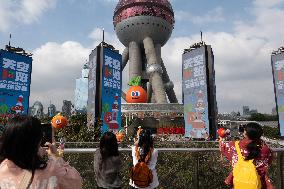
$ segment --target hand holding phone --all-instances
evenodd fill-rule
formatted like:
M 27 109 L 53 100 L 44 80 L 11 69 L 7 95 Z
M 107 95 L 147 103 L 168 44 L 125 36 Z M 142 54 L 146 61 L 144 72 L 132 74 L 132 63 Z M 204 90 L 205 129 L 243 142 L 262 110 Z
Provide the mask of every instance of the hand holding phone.
M 47 151 L 48 155 L 53 156 L 59 157 L 58 156 L 58 151 L 55 143 L 52 143 L 46 142 L 45 145 L 46 146 L 48 147 Z

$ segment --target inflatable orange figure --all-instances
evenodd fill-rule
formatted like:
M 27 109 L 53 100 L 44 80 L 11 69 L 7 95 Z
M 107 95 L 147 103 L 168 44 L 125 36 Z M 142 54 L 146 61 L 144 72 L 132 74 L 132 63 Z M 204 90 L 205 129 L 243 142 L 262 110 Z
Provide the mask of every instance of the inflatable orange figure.
M 60 113 L 55 116 L 53 118 L 51 122 L 51 124 L 54 128 L 59 129 L 64 127 L 67 126 L 68 122 L 66 117 L 62 116 Z

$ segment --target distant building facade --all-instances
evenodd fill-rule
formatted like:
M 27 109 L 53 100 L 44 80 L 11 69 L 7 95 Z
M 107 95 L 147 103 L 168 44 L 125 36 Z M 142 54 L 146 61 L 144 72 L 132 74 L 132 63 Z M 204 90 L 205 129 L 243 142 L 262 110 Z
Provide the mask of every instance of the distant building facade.
M 71 101 L 65 100 L 63 100 L 62 112 L 65 116 L 70 117 L 71 115 L 72 108 L 72 104 Z
M 272 107 L 272 115 L 277 115 L 277 111 L 275 106 L 273 109 Z
M 249 106 L 243 106 L 243 114 L 244 116 L 249 115 Z
M 259 110 L 255 109 L 250 110 L 249 106 L 243 106 L 243 116 L 246 116 L 244 117 L 249 116 L 250 116 L 250 115 L 258 113 L 258 111 Z
M 52 117 L 55 116 L 56 112 L 56 106 L 54 104 L 50 104 L 50 106 L 48 108 L 48 117 Z
M 88 64 L 85 64 L 82 70 L 82 73 L 81 78 L 77 79 L 76 80 L 75 98 L 75 104 L 74 102 L 75 107 L 75 111 L 78 112 L 86 112 L 87 110 L 88 91 L 88 77 L 89 69 L 87 65 Z
M 43 118 L 44 115 L 43 110 L 43 106 L 41 102 L 37 101 L 32 105 L 34 106 L 30 107 L 29 114 L 30 115 L 32 116 L 40 119 Z
M 254 109 L 253 109 L 249 111 L 249 115 L 258 113 L 258 110 Z

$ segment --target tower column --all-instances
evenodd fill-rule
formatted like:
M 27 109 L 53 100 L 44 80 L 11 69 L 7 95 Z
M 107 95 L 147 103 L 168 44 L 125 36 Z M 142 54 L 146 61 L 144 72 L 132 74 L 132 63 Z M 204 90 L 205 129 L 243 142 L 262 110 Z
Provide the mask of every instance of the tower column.
M 142 74 L 142 61 L 140 49 L 138 43 L 133 41 L 129 43 L 129 62 L 130 60 L 129 69 L 129 79 L 132 79 L 134 77 L 141 76 Z
M 150 37 L 146 37 L 143 41 L 146 56 L 148 64 L 147 71 L 150 77 L 150 82 L 152 85 L 153 93 L 154 91 L 155 101 L 158 103 L 167 103 L 167 100 L 163 83 L 161 75 L 162 73 L 162 68 L 158 60 L 160 59 L 161 61 L 161 56 L 157 57 L 157 56 L 153 41 Z M 155 47 L 159 48 L 158 46 Z
M 150 82 L 148 82 L 147 85 L 147 102 L 150 103 L 152 102 L 151 98 L 152 100 L 152 92 L 153 94 L 152 86 Z
M 178 103 L 178 102 L 175 92 L 173 88 L 174 88 L 174 84 L 173 83 L 170 79 L 165 66 L 163 61 L 161 58 L 161 64 L 163 71 L 162 77 L 164 84 L 165 89 L 169 100 L 171 104 L 172 103 Z
M 129 49 L 130 48 L 126 47 L 123 52 L 122 55 L 122 69 L 120 70 L 124 70 L 125 66 L 126 66 L 129 59 Z

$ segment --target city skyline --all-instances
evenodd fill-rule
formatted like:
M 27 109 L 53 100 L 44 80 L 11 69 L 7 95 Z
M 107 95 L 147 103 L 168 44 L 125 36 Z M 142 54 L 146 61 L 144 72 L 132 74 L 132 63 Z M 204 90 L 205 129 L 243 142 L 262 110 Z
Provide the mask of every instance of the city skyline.
M 203 39 L 208 45 L 212 45 L 215 58 L 217 100 L 219 112 L 229 112 L 233 110 L 241 110 L 243 105 L 247 105 L 263 113 L 271 113 L 271 109 L 275 106 L 270 59 L 270 55 L 273 50 L 283 45 L 282 37 L 284 33 L 284 29 L 275 18 L 284 17 L 283 0 L 263 0 L 251 1 L 241 0 L 236 2 L 218 1 L 206 1 L 171 0 L 175 15 L 176 21 L 172 36 L 169 41 L 163 48 L 162 55 L 165 59 L 170 77 L 174 82 L 179 102 L 181 103 L 181 74 L 175 74 L 181 71 L 181 58 L 183 49 L 200 40 L 200 29 L 203 33 Z M 57 107 L 61 107 L 64 99 L 71 100 L 74 104 L 75 79 L 80 77 L 81 70 L 91 51 L 102 39 L 102 28 L 105 28 L 106 42 L 113 44 L 122 53 L 123 46 L 118 40 L 113 29 L 112 18 L 114 9 L 118 1 L 114 0 L 88 0 L 84 1 L 68 0 L 63 1 L 53 0 L 20 0 L 16 1 L 0 0 L 1 4 L 0 11 L 0 48 L 4 48 L 9 40 L 9 34 L 12 33 L 11 45 L 21 47 L 33 53 L 33 69 L 31 87 L 30 107 L 35 101 L 41 101 L 46 108 L 51 100 Z M 127 87 L 126 77 L 124 77 L 123 88 Z M 125 71 L 124 76 L 129 75 Z

